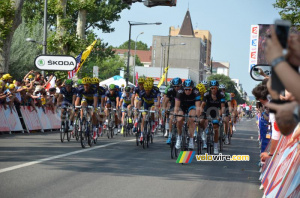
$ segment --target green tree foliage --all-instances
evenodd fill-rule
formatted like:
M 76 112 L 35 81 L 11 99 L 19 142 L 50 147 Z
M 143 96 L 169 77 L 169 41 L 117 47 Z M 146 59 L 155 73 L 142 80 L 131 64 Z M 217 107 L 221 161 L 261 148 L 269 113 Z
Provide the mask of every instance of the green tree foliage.
M 300 21 L 300 0 L 277 0 L 275 1 L 277 2 L 272 5 L 275 6 L 273 7 L 282 9 L 279 13 L 282 19 L 289 20 L 290 20 L 293 25 L 297 25 L 298 26 L 298 30 L 300 30 L 300 25 L 299 27 Z M 293 9 L 286 9 L 284 8 L 289 7 Z
M 222 74 L 216 74 L 208 77 L 208 81 L 215 80 L 216 80 L 220 83 L 218 84 L 224 84 L 226 87 L 226 92 L 231 93 L 235 93 L 235 98 L 238 104 L 241 104 L 245 102 L 246 101 L 242 99 L 239 93 L 236 89 L 235 87 L 235 83 L 229 77 Z
M 142 64 L 138 56 L 136 54 L 135 61 L 135 65 L 138 66 L 144 66 L 143 62 Z
M 13 24 L 13 20 L 15 16 L 15 11 L 13 5 L 13 1 L 11 0 L 1 0 L 0 3 L 0 47 L 4 46 L 3 45 L 3 42 L 7 37 L 11 30 Z
M 11 54 L 9 62 L 9 73 L 15 78 L 22 78 L 31 70 L 37 70 L 37 69 L 34 65 L 34 61 L 36 56 L 40 55 L 42 52 L 42 46 L 35 43 L 27 42 L 26 42 L 25 38 L 32 38 L 37 41 L 40 41 L 42 37 L 43 31 L 43 25 L 41 24 L 37 24 L 33 26 L 31 32 L 24 22 L 17 29 L 14 34 L 10 51 Z
M 125 67 L 124 62 L 118 55 L 107 58 L 106 58 L 100 62 L 96 59 L 90 60 L 88 64 L 79 71 L 80 76 L 82 77 L 89 76 L 91 77 L 93 72 L 93 66 L 98 66 L 99 68 L 99 76 L 98 76 L 100 80 L 104 80 L 109 78 L 115 75 L 119 75 L 120 71 L 120 69 Z
M 129 8 L 127 4 L 123 4 L 121 0 L 88 0 L 84 1 L 80 0 L 67 0 L 65 10 L 61 3 L 61 0 L 48 0 L 48 16 L 47 21 L 50 28 L 55 34 L 48 37 L 47 42 L 48 40 L 49 53 L 71 55 L 76 56 L 84 47 L 89 45 L 95 40 L 94 29 L 98 29 L 104 32 L 111 32 L 115 29 L 110 25 L 115 21 L 120 20 L 120 13 L 124 8 Z M 43 19 L 44 0 L 33 0 L 29 1 L 25 1 L 23 11 L 22 13 L 25 20 L 31 26 L 37 23 L 42 23 Z M 78 12 L 84 8 L 87 12 L 85 32 L 86 32 L 87 39 L 80 39 L 76 34 L 78 16 Z M 59 30 L 64 34 L 57 35 Z
M 149 50 L 149 49 L 146 43 L 141 42 L 143 41 L 139 41 L 137 42 L 136 43 L 136 49 L 139 50 Z M 128 41 L 125 42 L 118 47 L 116 48 L 121 49 L 128 49 Z M 131 40 L 131 50 L 135 50 L 135 41 Z

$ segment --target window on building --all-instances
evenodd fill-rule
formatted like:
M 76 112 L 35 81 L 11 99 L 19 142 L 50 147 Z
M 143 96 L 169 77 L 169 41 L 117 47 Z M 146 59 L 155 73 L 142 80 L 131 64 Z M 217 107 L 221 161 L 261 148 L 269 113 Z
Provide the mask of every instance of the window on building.
M 156 48 L 156 40 L 154 40 L 153 44 L 153 48 Z
M 157 57 L 156 56 L 156 50 L 153 50 L 153 58 Z

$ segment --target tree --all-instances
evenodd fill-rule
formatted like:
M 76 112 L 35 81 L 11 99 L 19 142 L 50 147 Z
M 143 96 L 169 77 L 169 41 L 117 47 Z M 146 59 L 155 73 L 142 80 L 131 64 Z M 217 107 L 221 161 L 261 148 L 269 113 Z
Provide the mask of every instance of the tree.
M 115 21 L 120 20 L 120 12 L 124 9 L 129 8 L 128 4 L 123 4 L 121 0 L 48 0 L 48 17 L 47 19 L 49 26 L 55 33 L 52 37 L 48 37 L 48 44 L 50 52 L 56 54 L 77 55 L 82 50 L 82 46 L 88 45 L 97 37 L 91 38 L 94 34 L 93 29 L 98 29 L 104 32 L 111 32 L 115 29 L 110 25 Z M 26 21 L 30 24 L 34 24 L 43 20 L 43 10 L 44 0 L 31 0 L 24 3 L 23 15 Z
M 22 22 L 21 13 L 22 8 L 25 0 L 1 0 L 0 3 L 0 72 L 6 72 L 8 71 L 8 67 L 10 55 L 11 42 L 12 42 L 13 35 L 15 31 L 21 23 Z
M 137 42 L 136 43 L 136 49 L 139 50 L 149 50 L 149 49 L 146 43 L 141 42 L 143 41 L 139 41 Z M 118 47 L 116 48 L 121 49 L 128 49 L 128 41 L 125 42 Z M 131 50 L 135 50 L 135 41 L 131 40 Z
M 212 75 L 208 77 L 208 81 L 215 80 L 216 80 L 220 83 L 218 84 L 224 84 L 226 87 L 226 92 L 233 93 L 235 94 L 235 98 L 238 104 L 241 104 L 245 102 L 246 101 L 242 99 L 239 93 L 236 89 L 233 81 L 229 77 L 222 74 L 214 74 L 216 75 Z
M 34 60 L 36 56 L 42 54 L 42 46 L 34 43 L 27 42 L 26 43 L 25 38 L 32 38 L 35 40 L 39 41 L 43 31 L 43 25 L 41 24 L 36 24 L 31 31 L 29 29 L 24 22 L 17 29 L 14 34 L 12 41 L 10 52 L 11 56 L 10 55 L 9 66 L 9 72 L 15 79 L 18 78 L 23 78 L 30 70 L 34 70 L 38 69 L 34 66 Z
M 141 62 L 138 56 L 139 55 L 136 55 L 135 60 L 135 65 L 138 66 L 144 66 L 143 62 L 142 64 Z
M 279 8 L 284 9 L 279 12 L 279 13 L 282 19 L 289 20 L 290 20 L 293 26 L 297 26 L 299 31 L 300 29 L 300 25 L 299 27 L 300 21 L 300 9 L 299 11 L 300 5 L 300 0 L 277 0 L 275 1 L 277 2 L 272 5 L 276 8 Z M 288 7 L 295 8 L 293 9 L 286 9 L 284 8 Z

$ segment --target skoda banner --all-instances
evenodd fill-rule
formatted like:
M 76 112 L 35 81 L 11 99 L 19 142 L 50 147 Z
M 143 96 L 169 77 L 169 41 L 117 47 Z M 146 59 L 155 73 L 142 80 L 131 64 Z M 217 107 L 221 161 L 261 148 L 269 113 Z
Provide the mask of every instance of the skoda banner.
M 70 71 L 74 69 L 76 65 L 76 61 L 74 57 L 70 56 L 54 55 L 42 55 L 35 58 L 35 65 L 38 69 L 43 70 L 49 70 L 66 71 Z

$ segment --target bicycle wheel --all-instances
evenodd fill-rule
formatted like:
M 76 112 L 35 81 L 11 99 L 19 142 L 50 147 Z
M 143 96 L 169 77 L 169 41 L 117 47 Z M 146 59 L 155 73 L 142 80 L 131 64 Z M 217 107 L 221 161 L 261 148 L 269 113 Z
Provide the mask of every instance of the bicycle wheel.
M 181 149 L 181 151 L 186 151 L 186 133 L 185 132 L 186 128 L 184 127 L 183 126 L 182 134 Z
M 228 141 L 229 143 L 227 144 L 231 144 L 231 140 L 232 134 L 231 136 L 232 131 L 231 133 L 230 128 L 229 126 L 228 135 L 227 133 Z
M 220 148 L 220 152 L 223 151 L 223 139 L 224 127 L 222 123 L 219 127 L 219 140 Z
M 66 124 L 65 133 L 66 133 L 68 142 L 70 142 L 71 136 L 71 132 L 69 132 L 69 126 L 67 122 L 68 122 L 67 120 Z
M 85 148 L 87 144 L 87 138 L 86 133 L 87 127 L 87 123 L 85 119 L 83 119 L 80 125 L 80 140 L 82 148 Z
M 96 129 L 96 137 L 97 138 L 93 139 L 94 144 L 97 144 L 98 136 L 99 130 L 98 126 Z
M 74 130 L 76 141 L 79 141 L 80 137 L 79 132 L 80 126 L 80 122 L 79 118 L 76 118 L 75 125 L 74 126 Z
M 93 141 L 93 130 L 91 124 L 92 123 L 88 123 L 87 133 L 88 143 L 89 146 L 92 147 Z
M 63 121 L 61 124 L 60 135 L 60 139 L 62 143 L 64 142 L 65 134 L 65 124 Z

